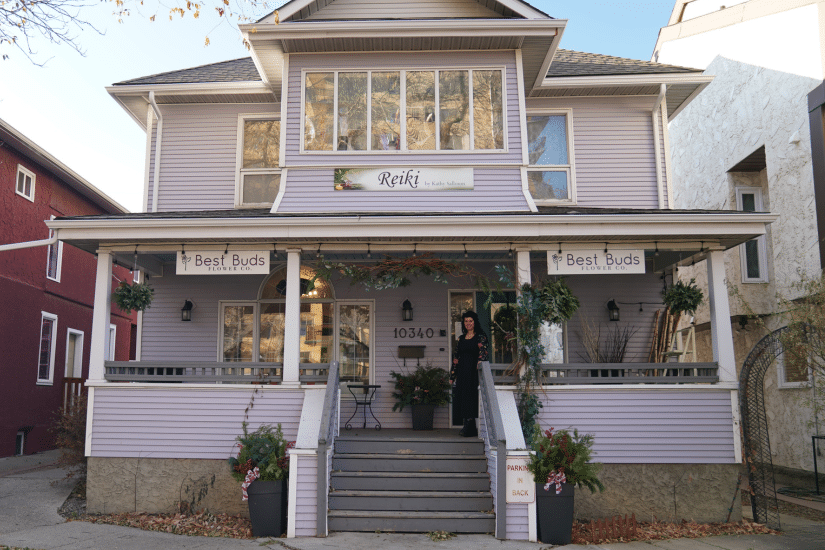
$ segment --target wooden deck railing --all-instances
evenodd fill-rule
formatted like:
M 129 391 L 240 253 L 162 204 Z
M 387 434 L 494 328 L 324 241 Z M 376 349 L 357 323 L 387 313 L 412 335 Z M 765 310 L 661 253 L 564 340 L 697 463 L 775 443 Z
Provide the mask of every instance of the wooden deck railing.
M 82 395 L 87 391 L 84 385 L 85 379 L 79 378 L 63 377 L 63 409 L 65 410 L 74 405 L 78 397 Z
M 542 370 L 544 375 L 543 384 L 547 385 L 600 384 L 625 384 L 654 383 L 659 384 L 714 383 L 718 382 L 718 364 L 714 362 L 698 363 L 580 363 L 542 364 Z M 492 364 L 491 368 L 496 385 L 515 384 L 517 379 L 510 364 Z

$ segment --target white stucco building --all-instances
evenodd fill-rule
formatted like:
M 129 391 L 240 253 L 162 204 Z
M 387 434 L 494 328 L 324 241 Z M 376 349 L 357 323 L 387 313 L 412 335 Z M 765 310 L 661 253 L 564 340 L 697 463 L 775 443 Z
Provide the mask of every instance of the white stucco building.
M 822 266 L 819 218 L 815 195 L 824 183 L 814 176 L 822 159 L 822 106 L 823 58 L 825 43 L 825 3 L 812 0 L 736 0 L 723 3 L 718 0 L 677 0 L 668 26 L 661 29 L 652 58 L 659 62 L 701 68 L 715 80 L 670 123 L 675 207 L 767 211 L 780 215 L 765 236 L 726 252 L 726 269 L 731 301 L 731 317 L 738 370 L 759 339 L 786 323 L 777 316 L 778 296 L 798 298 L 797 283 L 804 277 L 817 276 Z M 780 362 L 766 374 L 765 395 L 773 463 L 779 473 L 796 475 L 803 471 L 814 471 L 810 436 L 822 431 L 822 419 L 817 419 L 799 402 L 811 389 L 805 380 L 784 371 Z M 696 316 L 698 353 L 701 358 L 710 348 L 710 335 L 707 330 L 708 304 L 704 304 Z M 702 269 L 688 265 L 677 272 L 680 279 L 696 278 L 706 289 Z M 766 325 L 748 320 L 748 313 L 757 313 Z

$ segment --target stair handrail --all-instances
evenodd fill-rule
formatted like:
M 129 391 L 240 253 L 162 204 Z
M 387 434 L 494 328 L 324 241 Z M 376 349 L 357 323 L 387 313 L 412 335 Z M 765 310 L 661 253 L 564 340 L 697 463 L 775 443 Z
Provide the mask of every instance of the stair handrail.
M 506 539 L 506 470 L 507 448 L 506 437 L 489 360 L 480 362 L 480 364 L 480 374 L 479 378 L 482 396 L 482 405 L 484 410 L 486 430 L 486 442 L 491 449 L 496 449 L 496 493 L 495 500 L 496 522 L 496 539 Z
M 338 414 L 339 402 L 339 364 L 336 360 L 330 363 L 320 427 L 317 452 L 317 485 L 316 518 L 316 536 L 327 536 L 327 497 L 329 489 L 330 471 L 327 455 L 328 449 L 334 449 L 336 430 L 336 419 Z

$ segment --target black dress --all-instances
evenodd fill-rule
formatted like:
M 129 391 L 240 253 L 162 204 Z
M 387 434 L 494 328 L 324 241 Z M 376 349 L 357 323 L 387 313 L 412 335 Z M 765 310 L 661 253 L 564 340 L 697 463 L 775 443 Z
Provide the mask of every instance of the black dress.
M 456 381 L 456 398 L 459 404 L 458 408 L 461 419 L 478 418 L 478 388 L 479 378 L 478 361 L 488 361 L 488 337 L 482 332 L 476 332 L 473 338 L 467 339 L 464 334 L 460 336 L 453 357 L 453 365 L 452 376 Z

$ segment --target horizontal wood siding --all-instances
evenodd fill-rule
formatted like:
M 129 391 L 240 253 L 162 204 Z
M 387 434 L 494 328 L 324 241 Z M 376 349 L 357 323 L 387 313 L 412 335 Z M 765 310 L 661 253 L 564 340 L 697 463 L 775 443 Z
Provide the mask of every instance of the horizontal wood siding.
M 530 99 L 527 103 L 528 109 L 535 108 L 568 108 L 573 110 L 573 122 L 577 199 L 577 205 L 590 207 L 643 208 L 659 208 L 651 112 L 654 97 L 636 97 L 552 98 Z M 664 168 L 664 155 L 661 164 Z
M 406 0 L 337 0 L 306 19 L 313 20 L 349 20 L 372 19 L 429 19 L 452 18 L 501 18 L 500 14 L 486 8 L 474 0 L 425 0 L 413 3 Z
M 581 305 L 568 324 L 569 361 L 574 363 L 581 362 L 589 362 L 583 344 L 583 324 L 588 323 L 600 337 L 601 342 L 606 342 L 610 333 L 628 328 L 636 331 L 628 343 L 624 363 L 647 362 L 652 341 L 654 313 L 658 309 L 663 309 L 661 293 L 662 289 L 661 275 L 657 273 L 609 275 L 591 275 L 569 276 L 565 280 L 575 295 L 579 298 Z M 609 322 L 606 305 L 613 298 L 620 308 L 620 322 Z M 534 266 L 534 273 L 540 273 Z M 643 311 L 639 311 L 640 303 Z
M 91 456 L 104 457 L 227 459 L 232 453 L 249 405 L 254 395 L 254 406 L 249 408 L 248 420 L 251 431 L 261 424 L 281 424 L 287 440 L 295 440 L 303 401 L 303 390 L 260 390 L 256 393 L 251 389 L 177 389 L 168 386 L 163 388 L 95 388 L 92 427 Z
M 508 540 L 528 540 L 529 536 L 529 529 L 528 504 L 524 503 L 508 503 L 506 515 L 506 534 Z
M 166 275 L 159 278 L 151 278 L 149 282 L 155 291 L 155 297 L 150 308 L 144 311 L 142 336 L 141 361 L 216 361 L 218 357 L 218 346 L 220 319 L 219 300 L 256 300 L 264 275 L 215 276 L 174 276 L 174 265 L 167 265 L 165 269 Z M 191 322 L 181 322 L 180 310 L 187 298 L 195 303 Z
M 285 193 L 278 212 L 339 212 L 343 211 L 424 212 L 460 212 L 485 210 L 490 211 L 511 211 L 526 210 L 528 206 L 522 192 L 520 168 L 474 168 L 474 189 L 463 191 L 402 191 L 388 192 L 334 191 L 333 186 L 333 168 L 289 169 Z
M 280 107 L 276 104 L 191 104 L 187 105 L 162 105 L 163 131 L 160 157 L 161 169 L 158 202 L 158 211 L 204 210 L 209 209 L 234 209 L 238 115 L 242 113 L 255 113 L 280 115 Z
M 576 427 L 580 432 L 594 434 L 594 460 L 605 463 L 735 463 L 730 390 L 704 390 L 604 389 L 561 391 L 550 388 L 540 395 L 543 405 L 539 417 L 541 428 L 571 429 Z
M 317 518 L 316 512 L 317 506 L 317 455 L 297 455 L 298 470 L 296 503 L 295 524 L 295 533 L 296 537 L 307 536 L 316 536 Z

